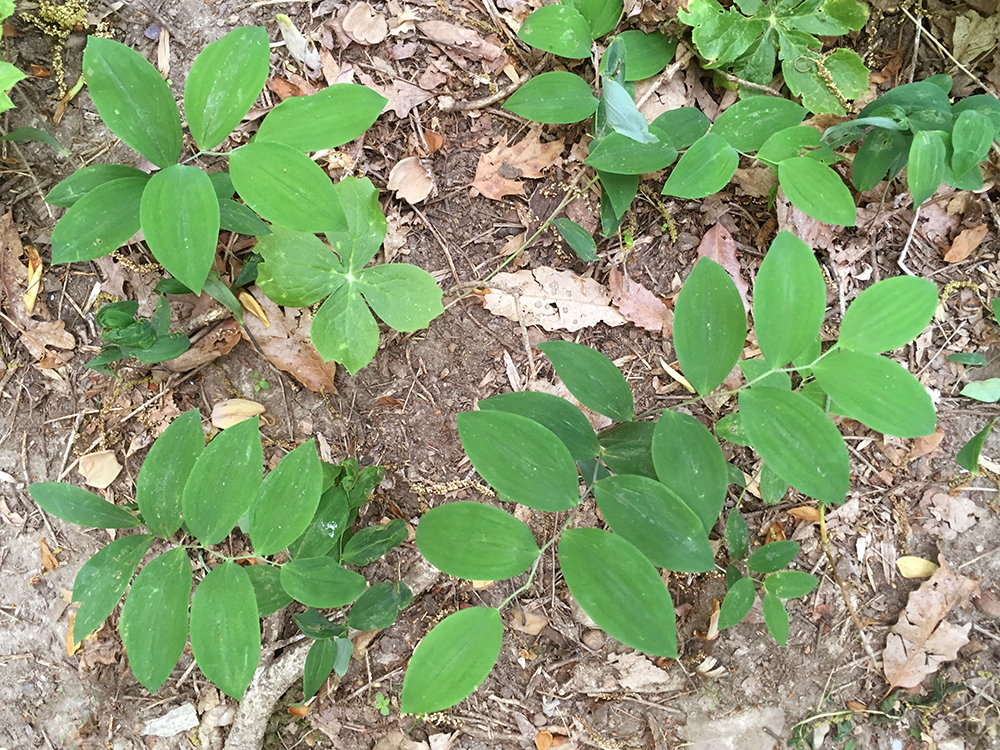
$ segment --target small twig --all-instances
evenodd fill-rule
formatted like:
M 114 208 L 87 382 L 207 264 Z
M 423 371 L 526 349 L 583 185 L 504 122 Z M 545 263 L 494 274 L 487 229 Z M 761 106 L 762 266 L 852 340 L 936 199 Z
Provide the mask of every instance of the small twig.
M 477 110 L 491 105 L 509 96 L 515 92 L 531 78 L 533 74 L 530 70 L 525 70 L 517 81 L 503 88 L 492 94 L 482 98 L 474 100 L 462 102 L 454 102 L 449 104 L 439 105 L 440 112 L 463 112 Z
M 449 249 L 443 238 L 431 224 L 426 217 L 414 204 L 410 207 L 435 238 L 445 255 L 456 284 L 457 285 L 461 283 Z
M 718 71 L 725 79 L 733 83 L 764 92 L 776 97 L 784 98 L 782 94 L 774 88 L 743 79 L 729 73 L 722 71 Z
M 921 35 L 926 36 L 928 40 L 960 70 L 970 77 L 975 82 L 985 91 L 995 97 L 998 93 L 994 91 L 964 65 L 943 45 L 931 34 L 927 30 L 923 28 L 922 23 L 904 7 L 900 9 L 914 24 Z
M 913 238 L 919 216 L 920 206 L 917 206 L 914 215 L 907 238 L 901 253 L 897 261 L 897 264 L 907 275 L 914 276 L 917 275 L 905 265 L 905 259 Z

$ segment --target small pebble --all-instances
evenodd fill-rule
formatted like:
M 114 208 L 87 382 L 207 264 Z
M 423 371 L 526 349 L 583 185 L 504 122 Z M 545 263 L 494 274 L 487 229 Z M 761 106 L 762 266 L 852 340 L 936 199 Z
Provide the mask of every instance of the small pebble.
M 585 646 L 593 650 L 600 650 L 605 645 L 606 641 L 605 635 L 602 631 L 595 629 L 591 629 L 584 632 L 581 639 Z
M 548 724 L 548 719 L 542 712 L 536 712 L 532 717 L 532 723 L 537 727 L 543 726 Z
M 157 25 L 152 25 L 147 27 L 144 34 L 148 39 L 155 41 L 159 39 L 161 32 L 161 27 Z

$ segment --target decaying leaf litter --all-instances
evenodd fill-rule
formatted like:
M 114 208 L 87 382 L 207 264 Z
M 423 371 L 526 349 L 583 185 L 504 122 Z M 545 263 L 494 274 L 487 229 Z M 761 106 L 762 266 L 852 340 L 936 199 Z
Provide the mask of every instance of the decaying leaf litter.
M 638 200 L 621 236 L 601 243 L 598 264 L 577 261 L 552 229 L 519 253 L 521 244 L 565 197 L 566 215 L 593 231 L 595 202 L 580 178 L 587 139 L 581 127 L 533 128 L 491 105 L 462 113 L 457 106 L 516 82 L 525 68 L 546 69 L 511 41 L 511 31 L 533 6 L 499 2 L 495 21 L 475 5 L 320 3 L 282 7 L 295 28 L 316 34 L 315 44 L 274 51 L 269 102 L 341 81 L 371 84 L 391 101 L 378 125 L 357 142 L 319 158 L 332 175 L 365 174 L 379 185 L 391 228 L 386 251 L 433 272 L 454 304 L 425 334 L 384 336 L 376 362 L 353 378 L 336 372 L 302 347 L 308 311 L 264 309 L 272 328 L 250 329 L 268 358 L 262 359 L 208 300 L 175 299 L 175 322 L 206 342 L 198 365 L 169 374 L 129 368 L 116 383 L 81 368 L 98 343 L 91 310 L 101 293 L 135 299 L 150 312 L 156 275 L 131 248 L 120 262 L 44 270 L 34 309 L 26 305 L 36 246 L 44 263 L 51 218 L 39 195 L 67 172 L 50 169 L 51 155 L 25 143 L 4 178 L 9 198 L 0 261 L 4 294 L 2 463 L 4 615 L 13 646 L 5 658 L 6 746 L 63 744 L 128 746 L 134 736 L 155 747 L 185 747 L 196 721 L 203 744 L 221 746 L 233 709 L 195 674 L 177 674 L 156 701 L 124 675 L 116 632 L 108 626 L 67 658 L 68 595 L 78 563 L 107 538 L 87 537 L 40 517 L 23 492 L 23 482 L 62 477 L 81 482 L 113 461 L 124 468 L 108 485 L 109 497 L 127 499 L 144 448 L 181 411 L 241 398 L 263 405 L 270 459 L 318 432 L 321 450 L 391 467 L 364 520 L 413 519 L 446 496 L 477 497 L 455 435 L 453 414 L 496 392 L 555 387 L 533 344 L 564 335 L 600 349 L 624 368 L 643 409 L 675 404 L 688 396 L 668 337 L 671 303 L 697 256 L 710 253 L 751 290 L 758 258 L 777 228 L 791 228 L 816 250 L 828 273 L 829 325 L 870 281 L 899 272 L 894 263 L 913 214 L 906 201 L 884 201 L 881 189 L 862 196 L 856 231 L 822 226 L 782 200 L 769 212 L 759 174 L 743 173 L 722 193 L 698 202 Z M 656 664 L 609 642 L 563 600 L 564 588 L 545 570 L 522 601 L 523 621 L 510 620 L 500 670 L 475 696 L 437 723 L 419 725 L 375 709 L 375 692 L 395 697 L 411 650 L 439 613 L 507 592 L 461 588 L 440 578 L 392 629 L 357 643 L 358 659 L 343 682 L 299 720 L 277 712 L 267 746 L 388 747 L 604 746 L 667 747 L 732 740 L 736 747 L 761 747 L 795 735 L 836 748 L 841 724 L 850 721 L 860 747 L 892 747 L 894 741 L 950 748 L 988 747 L 996 738 L 994 659 L 997 647 L 995 486 L 985 476 L 964 486 L 952 456 L 993 414 L 956 395 L 967 379 L 996 376 L 943 359 L 953 351 L 994 352 L 998 333 L 987 302 L 998 292 L 994 196 L 942 191 L 920 212 L 909 267 L 944 288 L 937 321 L 905 354 L 907 366 L 936 394 L 942 438 L 934 445 L 884 437 L 845 421 L 855 460 L 851 500 L 826 519 L 840 576 L 881 664 L 873 665 L 854 630 L 840 590 L 829 579 L 793 613 L 791 644 L 782 651 L 767 642 L 759 615 L 707 642 L 693 634 L 709 630 L 712 601 L 723 593 L 722 579 L 672 580 L 685 650 L 681 662 Z M 265 24 L 273 41 L 283 38 L 268 6 L 234 13 L 183 2 L 156 15 L 120 10 L 126 41 L 178 74 L 203 45 L 238 22 Z M 9 123 L 48 127 L 78 160 L 123 161 L 126 150 L 95 134 L 84 95 L 54 128 L 44 79 L 29 82 Z M 997 86 L 991 9 L 935 7 L 926 26 L 960 58 Z M 642 85 L 647 120 L 672 107 L 697 104 L 712 119 L 735 100 L 682 53 L 673 75 Z M 761 540 L 787 537 L 802 542 L 801 569 L 825 571 L 816 525 L 793 495 L 777 506 L 751 505 L 750 524 Z M 913 62 L 912 28 L 887 14 L 865 31 L 886 40 L 871 63 L 874 84 L 891 83 Z M 905 554 L 936 562 L 940 551 L 954 596 L 898 574 L 896 560 Z M 626 23 L 648 29 L 675 15 L 671 7 L 633 3 Z M 27 31 L 10 46 L 20 62 L 45 58 L 47 44 Z M 925 44 L 918 51 L 916 78 L 944 69 Z M 929 703 L 917 710 L 920 695 L 884 694 L 921 676 Z M 557 311 L 550 328 L 521 316 L 531 303 Z M 696 415 L 712 421 L 733 407 L 715 396 Z M 490 296 L 509 296 L 514 321 L 489 312 Z M 153 23 L 169 30 L 171 44 L 151 43 L 142 33 Z M 596 307 L 606 322 L 563 326 Z M 222 255 L 228 274 L 245 250 L 233 246 Z M 729 458 L 751 478 L 756 468 L 737 450 Z M 391 563 L 405 570 L 417 557 L 405 547 Z M 489 276 L 507 261 L 502 272 L 544 290 Z M 540 274 L 560 282 L 547 300 Z M 261 339 L 279 329 L 271 352 Z M 663 174 L 647 179 L 656 197 Z

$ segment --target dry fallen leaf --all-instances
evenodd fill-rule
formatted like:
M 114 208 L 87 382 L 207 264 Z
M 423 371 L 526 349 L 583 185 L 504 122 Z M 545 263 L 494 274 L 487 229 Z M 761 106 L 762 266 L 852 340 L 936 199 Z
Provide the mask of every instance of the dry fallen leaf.
M 536 636 L 540 634 L 548 624 L 548 619 L 534 611 L 526 611 L 519 608 L 514 608 L 510 611 L 509 618 L 509 626 L 515 630 L 529 635 Z
M 989 225 L 985 223 L 963 230 L 955 239 L 951 246 L 944 254 L 943 260 L 948 263 L 956 263 L 964 260 L 982 243 L 989 231 Z
M 287 710 L 289 714 L 298 718 L 302 718 L 308 715 L 309 711 L 309 705 L 299 706 L 293 705 L 289 705 Z
M 343 20 L 342 26 L 345 33 L 356 42 L 366 45 L 373 45 L 382 42 L 388 34 L 388 26 L 386 18 L 380 14 L 375 13 L 370 5 L 364 1 L 352 7 Z
M 406 118 L 411 109 L 433 98 L 434 94 L 404 80 L 394 79 L 391 86 L 383 86 L 375 82 L 373 78 L 360 72 L 357 77 L 361 83 L 377 92 L 388 100 L 383 111 L 393 111 L 399 119 Z
M 73 656 L 76 652 L 80 644 L 74 640 L 74 628 L 76 612 L 72 612 L 69 616 L 68 625 L 65 640 L 65 647 L 68 656 Z
M 926 578 L 932 575 L 938 570 L 939 566 L 932 561 L 913 556 L 901 556 L 896 561 L 896 566 L 902 576 L 909 579 L 916 578 Z
M 817 508 L 810 506 L 799 506 L 786 511 L 794 518 L 811 522 L 819 522 L 819 513 Z
M 626 324 L 626 319 L 610 305 L 611 296 L 607 289 L 594 280 L 581 277 L 569 271 L 559 271 L 541 266 L 533 271 L 523 270 L 513 273 L 502 273 L 495 276 L 483 297 L 486 308 L 493 313 L 527 325 L 538 325 L 547 330 L 561 330 L 576 331 L 602 322 L 612 326 Z
M 943 428 L 937 427 L 933 434 L 916 438 L 910 452 L 910 459 L 917 458 L 934 453 L 942 441 L 945 434 Z
M 634 281 L 615 267 L 609 273 L 608 284 L 612 297 L 612 303 L 627 320 L 644 329 L 655 332 L 662 332 L 666 337 L 672 333 L 673 313 L 662 300 L 639 283 Z
M 36 299 L 41 286 L 41 281 L 43 270 L 43 265 L 36 249 L 33 245 L 25 245 L 24 248 L 27 254 L 28 261 L 27 272 L 27 287 L 23 296 L 23 303 L 26 311 L 29 315 L 33 312 Z
M 412 205 L 420 202 L 427 198 L 434 186 L 433 177 L 429 169 L 423 165 L 418 156 L 413 156 L 402 159 L 394 165 L 389 174 L 387 188 L 395 192 L 397 196 Z
M 924 494 L 919 503 L 919 508 L 929 510 L 921 524 L 924 530 L 933 535 L 949 540 L 957 538 L 958 534 L 966 532 L 976 524 L 978 518 L 984 514 L 984 510 L 966 495 L 954 495 L 936 489 L 932 489 Z
M 553 743 L 553 733 L 547 729 L 538 732 L 535 737 L 534 742 L 536 750 L 549 750 Z
M 287 50 L 301 65 L 309 70 L 314 77 L 322 65 L 319 55 L 314 46 L 295 25 L 286 14 L 276 14 L 275 19 L 278 26 L 279 32 L 283 39 Z
M 507 195 L 524 195 L 522 178 L 535 179 L 543 177 L 543 170 L 551 167 L 562 152 L 565 142 L 561 139 L 545 143 L 541 139 L 542 130 L 535 127 L 520 142 L 508 147 L 505 135 L 491 152 L 482 154 L 477 165 L 476 174 L 471 186 L 484 196 L 497 201 Z
M 473 29 L 443 21 L 430 20 L 417 23 L 419 30 L 435 43 L 443 47 L 450 56 L 477 60 L 500 61 L 505 55 L 502 47 L 481 37 Z M 462 61 L 464 65 L 468 65 L 466 61 Z
M 723 267 L 732 278 L 739 292 L 745 311 L 749 311 L 749 304 L 747 300 L 748 286 L 741 274 L 740 265 L 736 255 L 736 245 L 734 239 L 726 228 L 720 224 L 716 224 L 704 234 L 697 252 L 699 257 L 708 257 Z
M 971 622 L 959 627 L 944 619 L 952 608 L 966 605 L 972 597 L 979 594 L 979 582 L 955 573 L 948 565 L 943 556 L 939 555 L 940 568 L 914 592 L 910 594 L 906 608 L 888 635 L 883 656 L 884 672 L 891 689 L 896 687 L 911 688 L 917 687 L 925 677 L 936 672 L 940 664 L 957 658 L 959 649 L 967 643 Z
M 85 483 L 98 489 L 105 489 L 115 480 L 123 468 L 116 458 L 114 451 L 106 450 L 85 455 L 80 458 L 78 469 L 83 476 Z
M 56 570 L 59 566 L 58 560 L 48 546 L 45 538 L 40 538 L 39 543 L 41 562 L 44 569 L 49 571 Z
M 242 335 L 242 328 L 235 319 L 230 318 L 219 323 L 198 340 L 197 343 L 177 358 L 162 363 L 165 368 L 173 372 L 182 372 L 194 369 L 214 360 L 230 352 L 240 340 Z
M 223 430 L 241 422 L 264 413 L 266 409 L 263 405 L 249 400 L 238 398 L 232 398 L 217 403 L 213 408 L 211 416 L 211 423 L 216 427 Z

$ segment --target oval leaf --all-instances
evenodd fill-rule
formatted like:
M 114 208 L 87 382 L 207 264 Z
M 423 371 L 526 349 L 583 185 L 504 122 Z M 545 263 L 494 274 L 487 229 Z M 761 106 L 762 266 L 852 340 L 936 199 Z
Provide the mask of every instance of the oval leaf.
M 41 508 L 51 514 L 68 522 L 83 526 L 98 528 L 131 528 L 138 525 L 139 521 L 135 516 L 124 509 L 116 506 L 100 497 L 75 486 L 59 482 L 30 484 L 27 489 L 30 495 Z
M 602 448 L 601 459 L 611 471 L 617 474 L 632 474 L 657 479 L 656 471 L 652 458 L 652 443 L 655 426 L 653 422 L 627 422 L 603 433 L 598 437 Z M 591 477 L 586 477 L 588 481 L 592 481 Z
M 401 519 L 393 519 L 386 524 L 366 527 L 353 536 L 344 547 L 342 558 L 343 562 L 356 565 L 365 565 L 379 558 L 389 550 L 405 541 L 408 535 L 405 521 Z
M 155 534 L 163 538 L 169 537 L 180 528 L 182 521 L 181 514 L 183 490 L 197 459 L 206 447 L 199 411 L 191 410 L 174 420 L 156 440 L 146 456 L 136 482 L 136 500 L 145 525 Z
M 826 223 L 845 226 L 856 226 L 856 209 L 852 194 L 838 174 L 831 168 L 808 156 L 797 156 L 778 162 L 778 180 L 783 191 L 793 205 L 811 217 Z
M 759 573 L 770 573 L 780 570 L 790 563 L 799 552 L 800 546 L 798 542 L 792 541 L 774 541 L 759 548 L 747 559 L 747 566 L 749 570 Z
M 375 266 L 364 269 L 359 276 L 357 288 L 375 313 L 389 326 L 397 331 L 412 332 L 427 327 L 432 320 L 444 312 L 441 300 L 443 293 L 431 274 L 415 265 L 401 262 Z
M 318 557 L 294 559 L 281 568 L 280 579 L 282 587 L 296 600 L 308 606 L 325 609 L 344 606 L 354 601 L 365 591 L 366 585 L 365 577 L 353 571 L 347 570 L 331 557 Z
M 114 164 L 100 164 L 81 168 L 55 186 L 46 196 L 46 202 L 50 204 L 68 208 L 89 192 L 97 187 L 113 180 L 128 177 L 137 177 L 148 181 L 149 175 L 133 167 Z
M 749 531 L 746 522 L 741 513 L 737 510 L 733 510 L 728 514 L 726 525 L 726 543 L 729 550 L 729 555 L 732 560 L 739 560 L 743 558 L 747 555 L 749 543 Z
M 372 361 L 378 348 L 379 328 L 365 301 L 349 282 L 342 280 L 318 310 L 312 323 L 311 334 L 313 343 L 321 357 L 326 361 L 333 360 L 343 365 L 352 376 Z
M 906 180 L 916 208 L 936 192 L 945 176 L 947 150 L 941 131 L 921 130 L 914 134 L 908 157 Z
M 82 603 L 75 616 L 73 631 L 75 641 L 80 642 L 100 626 L 112 612 L 128 586 L 143 557 L 148 550 L 153 539 L 152 535 L 132 535 L 122 537 L 108 544 L 91 557 L 81 568 L 76 577 L 73 589 L 73 600 Z
M 285 592 L 280 583 L 280 568 L 264 565 L 249 565 L 245 569 L 253 587 L 256 603 L 258 617 L 265 618 L 280 610 L 292 602 L 292 597 Z
M 421 518 L 416 531 L 416 543 L 421 554 L 434 566 L 449 575 L 470 580 L 494 580 L 512 578 L 528 570 L 540 554 L 533 535 L 527 525 L 503 510 L 476 502 L 456 502 L 434 508 Z
M 784 605 L 776 595 L 767 591 L 762 602 L 762 608 L 767 628 L 776 642 L 781 646 L 786 645 L 789 635 L 790 628 L 789 617 Z
M 564 5 L 550 5 L 539 8 L 531 13 L 523 22 L 517 34 L 520 39 L 531 46 L 562 57 L 577 59 L 590 57 L 592 37 L 590 27 L 586 19 L 575 8 Z
M 322 471 L 314 440 L 309 440 L 282 458 L 275 469 L 264 478 L 250 507 L 249 532 L 255 554 L 261 556 L 274 554 L 284 549 L 306 531 L 317 510 L 321 494 Z
M 621 33 L 619 37 L 624 43 L 626 52 L 625 57 L 627 61 L 624 80 L 628 82 L 642 80 L 649 78 L 663 71 L 673 58 L 677 47 L 677 40 L 661 32 L 648 33 L 633 29 Z
M 592 144 L 584 163 L 604 172 L 623 174 L 644 174 L 666 168 L 677 159 L 677 152 L 670 144 L 668 135 L 651 127 L 648 131 L 657 139 L 651 143 L 639 142 L 628 136 L 615 131 L 609 133 L 598 141 Z
M 961 395 L 980 401 L 989 403 L 993 402 L 1000 401 L 1000 378 L 989 378 L 984 380 L 976 381 L 969 383 L 962 388 Z
M 719 115 L 712 127 L 711 132 L 724 139 L 734 148 L 745 153 L 757 151 L 774 133 L 800 124 L 808 113 L 805 108 L 787 99 L 763 96 L 751 96 L 738 101 Z
M 256 137 L 256 141 L 283 143 L 303 152 L 337 148 L 359 137 L 376 121 L 387 103 L 387 99 L 369 88 L 357 84 L 337 83 L 309 96 L 289 97 L 279 104 L 264 118 Z
M 347 494 L 341 486 L 333 486 L 322 494 L 317 510 L 303 534 L 289 546 L 289 552 L 293 558 L 302 557 L 317 557 L 326 555 L 349 526 L 352 516 Z
M 126 177 L 109 181 L 91 190 L 74 203 L 57 222 L 52 232 L 52 260 L 53 264 L 91 260 L 111 253 L 130 239 L 140 228 L 140 206 L 144 189 L 150 178 L 144 177 Z
M 479 410 L 500 411 L 517 414 L 532 419 L 555 433 L 566 446 L 574 460 L 579 461 L 593 458 L 600 453 L 601 447 L 592 427 L 580 409 L 564 399 L 551 394 L 531 391 L 513 393 L 504 393 L 479 401 Z
M 814 575 L 801 571 L 790 571 L 786 570 L 772 574 L 765 579 L 764 584 L 765 590 L 777 597 L 784 599 L 804 597 L 818 586 L 819 581 Z
M 662 190 L 663 194 L 684 198 L 699 199 L 719 191 L 726 186 L 735 174 L 739 161 L 739 153 L 721 137 L 710 131 L 694 142 L 682 156 L 668 178 Z
M 352 642 L 346 638 L 334 638 L 315 641 L 310 648 L 303 667 L 303 699 L 307 700 L 317 693 L 333 671 L 338 661 L 343 660 L 344 651 L 348 651 L 347 660 L 354 648 Z
M 730 587 L 723 600 L 720 610 L 718 625 L 719 630 L 724 630 L 737 624 L 750 612 L 755 598 L 755 587 L 752 579 L 743 576 Z
M 567 218 L 557 218 L 552 222 L 557 228 L 563 238 L 570 246 L 579 258 L 587 262 L 592 262 L 598 260 L 596 243 L 590 233 L 577 223 Z
M 412 600 L 412 593 L 402 581 L 394 583 L 388 582 L 380 582 L 367 589 L 352 607 L 348 619 L 349 626 L 361 631 L 381 630 L 390 626 L 396 621 L 398 611 L 409 605 Z
M 565 124 L 578 122 L 594 114 L 598 105 L 598 100 L 594 95 L 589 85 L 579 76 L 563 71 L 553 71 L 541 74 L 531 79 L 507 99 L 503 108 L 532 121 L 549 124 Z
M 435 626 L 421 641 L 410 660 L 403 682 L 400 709 L 402 713 L 431 713 L 449 708 L 470 695 L 486 679 L 496 662 L 502 645 L 503 625 L 498 609 L 484 607 L 470 607 L 450 615 Z
M 892 350 L 904 345 L 918 336 L 931 321 L 937 306 L 938 297 L 937 286 L 929 280 L 904 275 L 882 280 L 861 292 L 846 310 L 841 323 L 838 344 L 844 348 L 873 354 Z
M 576 399 L 587 408 L 618 421 L 630 421 L 634 414 L 634 403 L 631 391 L 624 377 L 612 361 L 598 351 L 576 343 L 564 341 L 550 341 L 539 344 L 538 348 L 550 359 L 557 374 Z

